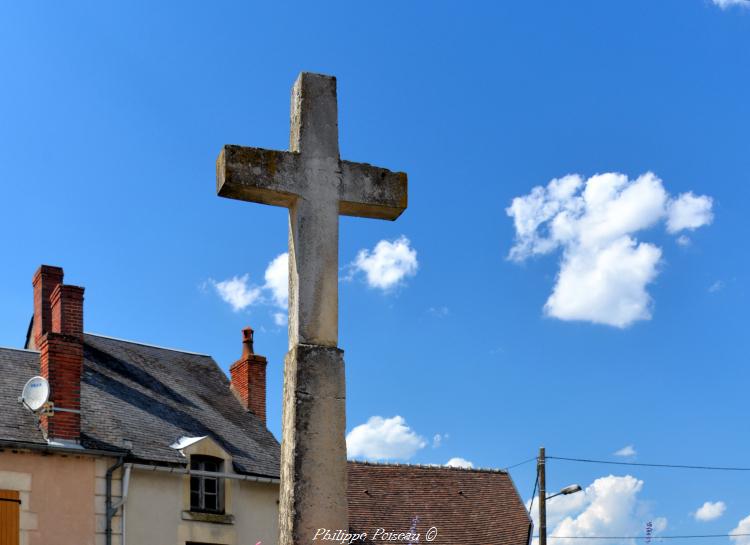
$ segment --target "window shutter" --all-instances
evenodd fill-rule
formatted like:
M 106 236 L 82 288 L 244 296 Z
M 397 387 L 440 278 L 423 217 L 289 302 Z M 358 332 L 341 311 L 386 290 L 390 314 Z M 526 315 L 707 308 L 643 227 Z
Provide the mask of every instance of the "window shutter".
M 18 491 L 0 490 L 0 545 L 19 545 L 20 535 L 20 499 Z

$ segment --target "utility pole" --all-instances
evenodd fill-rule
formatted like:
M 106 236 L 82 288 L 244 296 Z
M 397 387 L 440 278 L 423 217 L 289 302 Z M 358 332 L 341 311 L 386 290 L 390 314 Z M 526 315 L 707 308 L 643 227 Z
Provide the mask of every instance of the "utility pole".
M 539 522 L 540 526 L 539 531 L 539 545 L 547 545 L 546 511 L 546 486 L 545 463 L 545 448 L 541 447 L 539 451 L 538 463 L 537 467 L 539 482 Z

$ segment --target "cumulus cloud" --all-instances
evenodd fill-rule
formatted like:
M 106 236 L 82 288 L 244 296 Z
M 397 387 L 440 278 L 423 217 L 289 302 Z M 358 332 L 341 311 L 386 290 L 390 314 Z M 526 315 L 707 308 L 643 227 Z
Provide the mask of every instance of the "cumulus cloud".
M 680 196 L 671 202 L 668 208 L 667 229 L 669 233 L 675 233 L 685 230 L 694 230 L 702 226 L 710 224 L 713 220 L 713 211 L 712 213 L 713 200 L 707 196 L 695 196 L 691 191 Z
M 469 469 L 474 467 L 472 462 L 460 457 L 452 457 L 445 465 L 449 467 L 453 467 L 464 468 Z
M 373 416 L 365 423 L 355 427 L 346 435 L 347 451 L 349 458 L 362 458 L 374 460 L 397 459 L 405 460 L 410 458 L 419 450 L 427 446 L 428 442 L 409 427 L 403 417 L 397 415 L 391 418 L 384 418 L 380 416 Z
M 549 536 L 585 537 L 615 535 L 644 535 L 644 520 L 651 520 L 655 537 L 667 527 L 667 520 L 662 517 L 648 517 L 648 503 L 639 498 L 644 482 L 629 475 L 621 476 L 610 475 L 595 480 L 584 492 L 565 496 L 559 496 L 547 503 L 547 526 L 553 530 L 548 532 Z M 561 545 L 565 543 L 575 543 L 575 540 L 547 538 L 550 545 Z M 586 543 L 592 545 L 604 545 L 611 542 L 606 540 L 586 539 Z M 536 527 L 538 527 L 538 512 L 534 508 L 532 515 Z M 622 543 L 636 544 L 634 540 L 626 540 Z M 532 545 L 537 545 L 539 540 L 535 539 Z M 539 498 L 534 498 L 536 506 Z
M 729 8 L 733 6 L 750 7 L 750 0 L 713 0 L 713 3 L 723 9 Z
M 734 545 L 750 545 L 750 523 L 750 515 L 738 522 L 738 526 L 731 531 L 729 534 L 733 536 L 730 538 L 734 543 Z M 746 534 L 744 535 L 732 535 L 733 534 Z
M 212 285 L 221 299 L 229 304 L 236 313 L 251 306 L 263 304 L 275 306 L 286 311 L 288 304 L 288 253 L 283 253 L 274 258 L 268 265 L 264 273 L 265 283 L 261 285 L 251 284 L 249 273 L 218 282 L 210 278 L 204 285 Z M 281 326 L 287 323 L 286 313 L 274 312 L 271 315 L 275 324 Z
M 563 320 L 581 320 L 623 328 L 638 320 L 647 320 L 651 318 L 651 298 L 645 287 L 658 275 L 657 265 L 661 258 L 661 250 L 652 244 L 638 243 L 627 236 L 612 242 L 609 246 L 591 251 L 574 252 L 567 256 L 558 274 L 557 282 L 544 307 L 546 315 Z
M 280 308 L 287 309 L 288 305 L 288 253 L 286 252 L 279 255 L 271 261 L 267 267 L 264 275 L 265 281 L 264 289 L 268 290 L 275 304 Z
M 536 186 L 529 194 L 515 198 L 505 212 L 513 219 L 516 237 L 508 258 L 516 262 L 562 250 L 562 259 L 555 286 L 544 307 L 547 316 L 565 320 L 581 320 L 623 328 L 637 321 L 651 319 L 652 300 L 646 288 L 658 275 L 663 251 L 654 244 L 637 241 L 636 234 L 664 222 L 670 235 L 710 224 L 713 218 L 711 197 L 686 193 L 673 197 L 668 194 L 661 179 L 649 172 L 633 180 L 620 173 L 599 174 L 584 180 L 579 174 L 551 180 L 546 187 Z
M 633 445 L 628 445 L 613 453 L 615 456 L 626 457 L 634 457 L 637 453 Z
M 230 305 L 235 312 L 245 309 L 260 299 L 262 293 L 260 288 L 253 286 L 249 284 L 249 275 L 245 274 L 241 276 L 235 276 L 227 280 L 216 282 L 212 280 L 209 281 L 214 287 L 217 293 L 221 299 Z
M 713 502 L 707 501 L 700 508 L 695 511 L 694 516 L 696 520 L 705 522 L 714 520 L 722 516 L 726 509 L 726 504 L 722 501 Z
M 351 266 L 354 272 L 361 272 L 365 274 L 367 284 L 371 287 L 387 291 L 402 283 L 405 278 L 416 274 L 418 267 L 417 252 L 412 247 L 408 238 L 402 236 L 393 241 L 382 240 L 378 242 L 372 251 L 365 249 L 360 250 Z

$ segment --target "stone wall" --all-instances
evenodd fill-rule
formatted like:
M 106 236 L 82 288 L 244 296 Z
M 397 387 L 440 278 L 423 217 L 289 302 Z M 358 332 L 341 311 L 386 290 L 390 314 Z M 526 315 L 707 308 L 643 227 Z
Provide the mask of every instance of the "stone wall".
M 95 531 L 95 500 L 94 491 L 97 459 L 87 456 L 47 454 L 24 451 L 2 450 L 0 454 L 0 489 L 19 491 L 21 500 L 20 513 L 20 545 L 103 545 Z M 100 460 L 105 464 L 110 460 Z

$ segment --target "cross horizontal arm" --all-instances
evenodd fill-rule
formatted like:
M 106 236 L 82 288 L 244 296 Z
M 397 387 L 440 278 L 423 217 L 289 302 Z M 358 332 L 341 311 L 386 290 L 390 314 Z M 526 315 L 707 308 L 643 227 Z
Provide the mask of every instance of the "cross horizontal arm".
M 226 145 L 220 153 L 216 163 L 217 177 L 217 192 L 219 196 L 278 206 L 289 207 L 298 196 L 297 173 L 302 170 L 300 155 L 297 153 L 231 145 Z
M 402 172 L 395 172 L 363 163 L 356 163 L 348 161 L 341 161 L 342 180 L 340 194 L 339 212 L 343 215 L 381 219 L 396 220 L 407 207 L 407 175 Z

